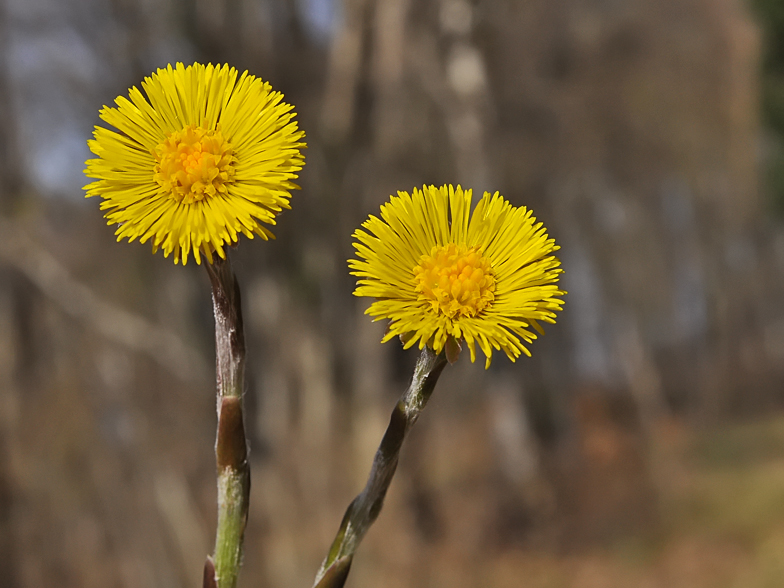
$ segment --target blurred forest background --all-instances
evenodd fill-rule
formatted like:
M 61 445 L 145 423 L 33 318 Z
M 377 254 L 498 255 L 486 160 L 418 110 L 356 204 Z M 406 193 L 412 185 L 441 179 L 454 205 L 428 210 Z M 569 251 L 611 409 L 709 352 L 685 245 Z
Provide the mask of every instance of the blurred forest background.
M 85 147 L 100 107 L 170 61 L 226 62 L 270 81 L 295 107 L 309 144 L 299 190 L 269 243 L 244 241 L 232 255 L 243 290 L 249 355 L 247 401 L 253 480 L 242 587 L 309 587 L 348 503 L 361 488 L 394 402 L 410 375 L 417 352 L 379 344 L 385 325 L 369 322 L 346 269 L 353 229 L 393 193 L 426 184 L 459 183 L 479 193 L 498 190 L 516 205 L 530 205 L 562 247 L 566 307 L 558 323 L 515 365 L 498 355 L 489 371 L 464 359 L 447 370 L 408 444 L 384 511 L 357 554 L 348 587 L 453 588 L 771 588 L 784 586 L 784 220 L 784 17 L 782 0 L 139 0 L 4 0 L 0 10 L 0 588 L 170 588 L 200 586 L 204 556 L 211 551 L 215 520 L 213 328 L 207 276 L 200 266 L 177 267 L 147 246 L 116 244 L 94 201 L 83 199 Z

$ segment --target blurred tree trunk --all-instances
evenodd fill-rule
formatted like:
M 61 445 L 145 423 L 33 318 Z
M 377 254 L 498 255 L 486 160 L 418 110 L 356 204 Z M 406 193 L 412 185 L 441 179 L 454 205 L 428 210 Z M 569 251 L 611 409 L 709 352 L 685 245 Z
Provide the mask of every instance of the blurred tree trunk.
M 25 322 L 17 313 L 26 309 L 21 303 L 26 294 L 17 274 L 13 269 L 4 267 L 0 262 L 0 571 L 0 588 L 16 586 L 18 575 L 18 536 L 14 527 L 15 483 L 13 472 L 13 456 L 18 409 L 18 384 L 22 370 L 17 361 L 20 349 L 30 348 L 23 339 L 27 336 L 17 327 Z M 21 159 L 17 140 L 8 66 L 9 45 L 9 28 L 5 0 L 0 5 L 0 53 L 4 56 L 0 63 L 0 216 L 7 217 L 15 215 L 20 204 L 19 193 L 21 182 Z

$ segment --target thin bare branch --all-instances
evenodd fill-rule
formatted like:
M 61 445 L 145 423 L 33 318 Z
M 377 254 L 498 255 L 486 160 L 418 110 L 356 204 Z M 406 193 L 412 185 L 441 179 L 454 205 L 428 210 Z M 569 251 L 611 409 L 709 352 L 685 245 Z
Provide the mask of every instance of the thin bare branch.
M 91 288 L 74 278 L 66 267 L 15 223 L 7 219 L 0 218 L 0 260 L 13 267 L 27 278 L 48 298 L 69 315 L 83 321 L 109 340 L 149 357 L 176 377 L 188 383 L 206 378 L 205 361 L 201 354 L 183 342 L 181 338 L 169 329 L 151 323 L 144 318 L 121 308 L 101 298 Z

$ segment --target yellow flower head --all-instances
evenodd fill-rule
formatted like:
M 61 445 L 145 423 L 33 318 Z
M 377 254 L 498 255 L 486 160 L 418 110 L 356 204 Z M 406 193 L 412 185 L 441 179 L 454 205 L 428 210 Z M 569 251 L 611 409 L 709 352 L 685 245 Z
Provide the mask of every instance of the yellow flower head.
M 381 208 L 381 218 L 370 216 L 354 234 L 357 258 L 349 261 L 352 274 L 359 277 L 355 295 L 377 298 L 366 312 L 377 320 L 390 319 L 389 329 L 383 342 L 400 335 L 408 349 L 418 341 L 420 350 L 427 344 L 440 353 L 450 339 L 466 341 L 473 363 L 477 343 L 486 356 L 486 368 L 490 365 L 493 348 L 504 351 L 513 362 L 522 353 L 531 355 L 521 340 L 530 344 L 537 336 L 530 328 L 543 335 L 539 322 L 555 323 L 556 311 L 562 310 L 564 291 L 559 290 L 560 262 L 553 254 L 559 248 L 527 209 L 514 207 L 500 195 L 485 193 L 471 215 L 471 191 L 446 186 L 414 189 L 412 196 L 402 191 Z
M 214 252 L 224 259 L 224 245 L 237 242 L 240 232 L 250 238 L 255 234 L 266 240 L 274 235 L 261 223 L 275 225 L 275 216 L 289 205 L 290 191 L 298 187 L 293 181 L 304 164 L 302 153 L 304 133 L 297 128 L 292 106 L 282 101 L 283 96 L 260 79 L 227 66 L 178 65 L 160 69 L 142 82 L 146 97 L 135 86 L 129 90 L 129 99 L 119 96 L 114 107 L 103 107 L 99 117 L 117 130 L 97 127 L 88 145 L 97 158 L 86 161 L 86 175 L 97 180 L 86 186 L 87 196 L 102 196 L 101 207 L 109 224 L 118 224 L 117 239 L 152 241 L 153 252 L 161 248 L 167 258 L 173 251 L 175 263 L 186 262 L 191 251 L 199 264 L 203 254 L 211 264 Z

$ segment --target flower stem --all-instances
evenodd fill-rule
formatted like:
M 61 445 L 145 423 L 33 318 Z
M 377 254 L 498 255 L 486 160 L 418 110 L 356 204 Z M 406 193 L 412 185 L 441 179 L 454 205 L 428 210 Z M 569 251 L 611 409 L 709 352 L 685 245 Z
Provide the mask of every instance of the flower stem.
M 250 470 L 247 458 L 247 443 L 245 435 L 243 417 L 243 386 L 245 349 L 239 285 L 232 271 L 229 259 L 216 258 L 214 264 L 205 264 L 211 281 L 216 331 L 216 369 L 218 426 L 216 438 L 216 455 L 218 484 L 218 518 L 214 556 L 205 564 L 204 588 L 235 588 L 241 564 L 243 537 L 248 515 L 250 480 Z
M 442 371 L 447 362 L 444 353 L 437 354 L 425 345 L 417 362 L 410 385 L 401 397 L 391 415 L 390 422 L 375 456 L 367 483 L 364 489 L 349 505 L 333 543 L 316 577 L 314 588 L 342 588 L 347 578 L 355 551 L 365 534 L 380 513 L 384 499 L 397 467 L 400 451 L 405 437 L 420 415 L 431 395 Z

